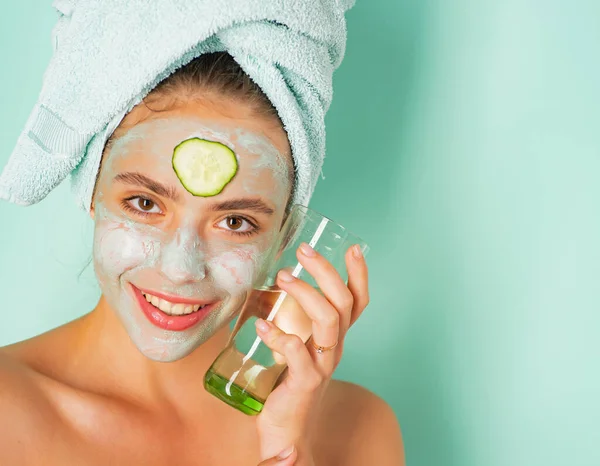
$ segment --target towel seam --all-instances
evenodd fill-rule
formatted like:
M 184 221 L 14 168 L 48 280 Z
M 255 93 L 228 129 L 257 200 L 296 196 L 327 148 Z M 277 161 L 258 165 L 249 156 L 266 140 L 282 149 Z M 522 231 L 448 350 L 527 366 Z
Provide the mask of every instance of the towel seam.
M 53 153 L 41 140 L 32 130 L 28 131 L 27 136 L 37 145 L 45 152 L 50 155 L 53 155 Z

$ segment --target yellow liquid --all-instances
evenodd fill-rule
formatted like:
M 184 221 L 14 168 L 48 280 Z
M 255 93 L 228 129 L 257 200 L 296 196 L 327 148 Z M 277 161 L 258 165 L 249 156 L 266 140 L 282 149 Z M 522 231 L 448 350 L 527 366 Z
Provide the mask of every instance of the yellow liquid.
M 305 343 L 312 333 L 312 321 L 294 298 L 277 287 L 271 288 L 261 288 L 252 290 L 247 299 L 233 332 L 236 336 L 238 351 L 244 352 L 250 348 L 245 346 L 243 342 L 253 342 L 257 335 L 255 330 L 254 323 L 257 318 L 267 319 L 276 306 L 277 310 L 272 322 L 285 333 L 298 335 Z

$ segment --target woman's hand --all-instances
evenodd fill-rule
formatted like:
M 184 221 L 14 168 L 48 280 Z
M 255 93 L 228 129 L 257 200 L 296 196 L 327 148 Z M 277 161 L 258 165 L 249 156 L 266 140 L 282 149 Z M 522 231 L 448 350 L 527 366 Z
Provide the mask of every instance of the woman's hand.
M 313 466 L 311 433 L 318 431 L 316 423 L 320 409 L 319 404 L 334 371 L 341 359 L 346 333 L 363 311 L 369 302 L 367 265 L 358 245 L 349 248 L 345 257 L 348 273 L 348 285 L 346 285 L 336 270 L 325 258 L 304 243 L 297 250 L 298 260 L 315 280 L 323 294 L 304 281 L 293 277 L 288 271 L 280 270 L 277 279 L 277 285 L 297 301 L 312 321 L 312 339 L 315 345 L 327 348 L 337 345 L 332 349 L 319 352 L 310 342 L 306 346 L 296 334 L 286 334 L 272 323 L 259 319 L 256 323 L 258 334 L 269 348 L 283 356 L 288 366 L 285 378 L 268 397 L 262 411 L 257 418 L 261 459 L 269 459 L 259 464 L 263 466 L 271 464 Z M 281 462 L 277 462 L 276 456 L 294 446 L 291 456 Z
M 260 462 L 258 466 L 291 466 L 296 464 L 297 456 L 297 449 L 293 446 L 286 449 L 276 456 Z M 315 464 L 313 463 L 306 463 L 309 464 Z

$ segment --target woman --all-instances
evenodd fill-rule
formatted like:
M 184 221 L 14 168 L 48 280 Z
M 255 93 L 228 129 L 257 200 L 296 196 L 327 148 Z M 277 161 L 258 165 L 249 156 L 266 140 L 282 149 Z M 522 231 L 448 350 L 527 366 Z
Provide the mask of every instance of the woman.
M 258 264 L 286 218 L 294 188 L 294 166 L 286 133 L 269 99 L 225 52 L 201 55 L 161 83 L 125 117 L 105 147 L 90 212 L 95 223 L 93 259 L 102 295 L 93 311 L 76 320 L 34 338 L 0 349 L 0 464 L 114 465 L 403 465 L 402 445 L 397 420 L 386 402 L 361 387 L 330 379 L 342 355 L 344 335 L 368 304 L 367 267 L 363 258 L 349 250 L 345 256 L 350 278 L 347 286 L 327 261 L 309 249 L 298 253 L 298 258 L 319 284 L 324 296 L 303 282 L 280 273 L 277 284 L 296 298 L 313 320 L 314 338 L 319 345 L 337 347 L 320 354 L 297 338 L 269 325 L 258 330 L 266 345 L 284 356 L 289 367 L 286 378 L 270 395 L 259 417 L 245 416 L 204 391 L 203 376 L 228 339 L 228 324 L 239 311 Z M 220 194 L 204 198 L 189 194 L 170 165 L 174 147 L 193 135 L 235 147 L 239 171 Z M 157 308 L 155 313 L 143 311 L 151 304 Z M 176 329 L 164 323 L 169 320 L 178 322 Z

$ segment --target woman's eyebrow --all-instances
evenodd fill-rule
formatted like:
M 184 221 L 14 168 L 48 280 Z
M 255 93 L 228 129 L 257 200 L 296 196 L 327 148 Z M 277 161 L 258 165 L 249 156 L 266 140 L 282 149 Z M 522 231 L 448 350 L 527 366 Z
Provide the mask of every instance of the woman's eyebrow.
M 179 196 L 175 188 L 171 186 L 166 186 L 138 172 L 123 172 L 115 176 L 114 181 L 132 185 L 141 186 L 150 190 L 161 196 L 172 200 L 176 203 L 179 199 Z
M 144 187 L 163 197 L 168 198 L 176 202 L 179 200 L 179 195 L 174 187 L 170 186 L 166 186 L 138 172 L 124 172 L 116 175 L 113 181 Z M 275 211 L 270 207 L 260 198 L 237 198 L 224 201 L 214 204 L 210 207 L 210 211 L 246 210 L 250 210 L 268 215 L 272 215 Z
M 215 204 L 210 207 L 211 211 L 246 210 L 250 210 L 268 215 L 272 215 L 275 211 L 259 198 L 238 198 L 236 199 L 232 199 Z

